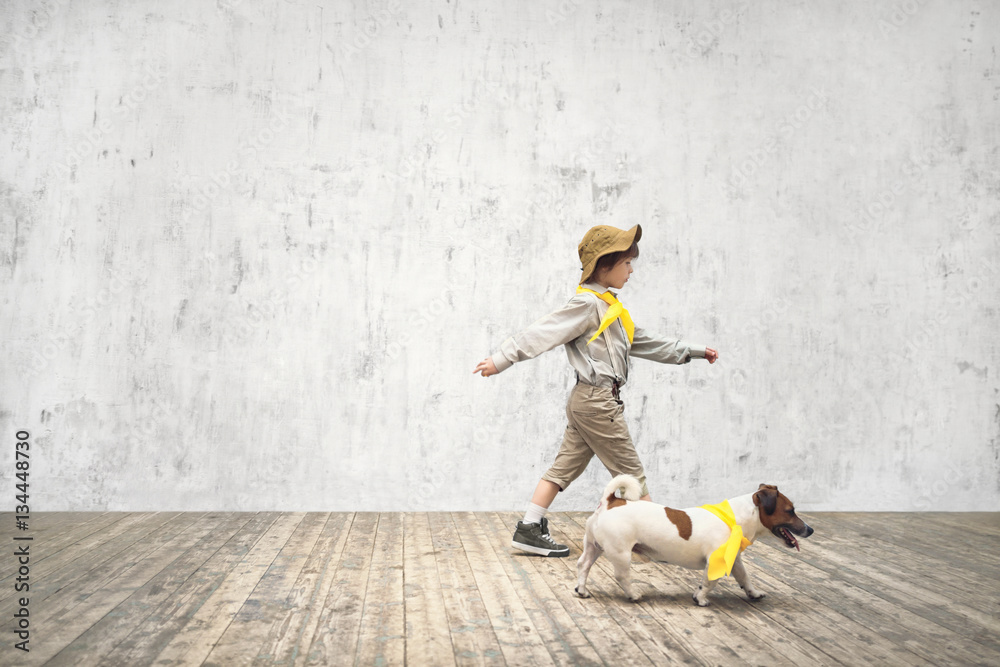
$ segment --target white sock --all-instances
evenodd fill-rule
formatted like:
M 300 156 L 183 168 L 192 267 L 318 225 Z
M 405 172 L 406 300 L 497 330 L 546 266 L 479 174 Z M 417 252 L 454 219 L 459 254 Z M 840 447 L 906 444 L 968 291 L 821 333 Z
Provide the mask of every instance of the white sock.
M 533 503 L 529 503 L 529 506 L 524 516 L 523 523 L 527 524 L 534 523 L 540 523 L 542 518 L 544 517 L 548 510 L 547 508 L 537 505 Z

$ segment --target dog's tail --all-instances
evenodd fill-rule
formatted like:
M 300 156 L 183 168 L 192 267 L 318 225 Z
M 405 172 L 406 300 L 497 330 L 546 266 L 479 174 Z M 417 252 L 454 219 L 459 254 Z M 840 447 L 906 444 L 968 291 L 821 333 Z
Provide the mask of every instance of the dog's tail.
M 602 497 L 602 501 L 610 502 L 615 496 L 616 491 L 622 490 L 622 499 L 634 501 L 639 500 L 642 494 L 640 485 L 638 481 L 635 477 L 628 475 L 620 475 L 613 478 L 605 488 Z

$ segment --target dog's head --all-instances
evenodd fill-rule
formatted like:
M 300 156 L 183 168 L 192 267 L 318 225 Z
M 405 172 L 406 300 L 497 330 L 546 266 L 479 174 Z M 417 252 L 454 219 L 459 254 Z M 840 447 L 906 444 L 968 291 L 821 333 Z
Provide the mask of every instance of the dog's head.
M 794 535 L 807 538 L 815 531 L 796 515 L 793 504 L 788 498 L 779 492 L 775 485 L 760 484 L 759 489 L 753 496 L 753 502 L 759 509 L 759 518 L 762 525 L 784 541 L 789 548 L 799 548 Z

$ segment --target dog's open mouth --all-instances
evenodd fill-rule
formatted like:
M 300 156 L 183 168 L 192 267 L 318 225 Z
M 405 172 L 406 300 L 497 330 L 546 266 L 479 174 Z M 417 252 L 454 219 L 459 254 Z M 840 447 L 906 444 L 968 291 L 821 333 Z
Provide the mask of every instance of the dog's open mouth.
M 772 529 L 775 535 L 783 539 L 789 548 L 795 548 L 796 550 L 800 550 L 798 542 L 794 535 L 786 528 L 779 526 Z

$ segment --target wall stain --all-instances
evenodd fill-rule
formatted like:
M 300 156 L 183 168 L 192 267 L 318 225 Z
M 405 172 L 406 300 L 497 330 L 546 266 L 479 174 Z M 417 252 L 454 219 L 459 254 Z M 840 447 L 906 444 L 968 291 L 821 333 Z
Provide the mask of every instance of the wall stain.
M 960 374 L 964 374 L 967 370 L 971 370 L 976 375 L 984 379 L 988 378 L 988 367 L 978 368 L 973 363 L 960 361 L 955 363 L 959 370 Z

